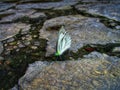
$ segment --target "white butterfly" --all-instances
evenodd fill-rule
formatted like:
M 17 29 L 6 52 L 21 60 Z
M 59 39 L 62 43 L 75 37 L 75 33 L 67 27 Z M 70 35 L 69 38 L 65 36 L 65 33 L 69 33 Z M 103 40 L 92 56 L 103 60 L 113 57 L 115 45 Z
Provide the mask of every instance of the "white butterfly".
M 60 30 L 58 36 L 57 47 L 56 51 L 57 50 L 55 54 L 57 56 L 59 56 L 63 54 L 66 50 L 70 48 L 71 44 L 71 39 L 70 35 L 66 32 L 63 26 L 62 26 Z

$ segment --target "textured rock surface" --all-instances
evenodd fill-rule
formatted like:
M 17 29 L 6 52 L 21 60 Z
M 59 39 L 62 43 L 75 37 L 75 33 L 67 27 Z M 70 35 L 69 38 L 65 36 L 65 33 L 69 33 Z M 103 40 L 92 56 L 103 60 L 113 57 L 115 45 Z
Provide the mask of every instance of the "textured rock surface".
M 76 16 L 64 16 L 51 19 L 46 21 L 43 26 L 41 30 L 40 31 L 40 37 L 46 39 L 48 39 L 48 43 L 46 56 L 50 56 L 49 55 L 54 53 L 55 50 L 52 50 L 56 48 L 55 47 L 58 35 L 57 37 L 57 34 L 59 29 L 58 27 L 62 26 L 60 25 L 65 25 L 66 30 L 69 32 L 72 38 L 72 44 L 71 49 L 74 53 L 75 52 L 79 49 L 84 45 L 89 44 L 102 44 L 111 43 L 120 42 L 120 31 L 116 31 L 108 28 L 106 27 L 101 23 L 100 23 L 98 19 L 85 17 L 78 15 L 74 15 Z
M 19 90 L 18 79 L 22 77 L 19 81 L 20 87 L 24 90 L 85 90 L 120 90 L 120 51 L 120 23 L 115 21 L 120 21 L 119 8 L 120 10 L 120 0 L 0 0 L 0 90 L 8 90 L 11 88 L 13 90 Z M 62 55 L 66 57 L 63 59 L 68 61 L 53 61 L 57 59 L 52 55 L 55 51 L 55 47 L 57 39 L 57 35 L 59 30 L 62 25 L 65 25 L 65 29 L 68 31 L 72 38 L 72 42 L 71 51 L 75 52 L 70 55 L 66 54 Z M 24 74 L 29 63 L 34 63 L 29 65 L 29 67 L 25 75 Z M 107 54 L 102 54 L 98 52 L 106 53 Z M 91 13 L 94 18 L 91 17 Z M 108 18 L 103 18 L 103 16 L 106 17 Z M 50 55 L 50 57 L 45 57 Z M 43 60 L 47 60 L 46 62 Z M 91 53 L 88 55 L 86 54 Z M 108 54 L 109 56 L 105 55 Z M 40 62 L 34 62 L 39 61 Z
M 119 12 L 120 8 L 120 4 L 119 3 L 113 4 L 110 3 L 106 4 L 102 4 L 98 3 L 100 4 L 89 4 L 85 5 L 87 4 L 81 5 L 81 4 L 76 6 L 76 9 L 81 12 L 86 12 L 93 15 L 103 16 L 108 18 L 111 19 L 115 20 L 120 22 L 120 10 Z
M 44 62 L 38 61 L 32 64 L 30 64 L 28 69 L 26 73 L 19 81 L 20 88 L 23 90 L 61 90 L 89 90 L 119 90 L 120 88 L 120 66 L 120 58 L 114 57 L 110 57 L 106 55 L 102 55 L 101 53 L 102 58 L 97 57 L 97 58 L 94 57 L 90 59 L 81 59 L 77 61 L 68 61 L 58 62 L 60 61 L 52 62 Z
M 120 47 L 115 47 L 113 50 L 113 52 L 120 52 Z
M 41 3 L 31 3 L 18 5 L 17 4 L 16 8 L 21 9 L 50 9 L 58 7 L 60 7 L 68 5 L 73 5 L 77 3 L 79 1 L 77 0 L 63 0 L 59 2 L 55 2 Z
M 3 45 L 0 41 L 0 55 L 2 53 L 3 49 Z
M 6 10 L 15 6 L 15 4 L 12 4 L 8 3 L 10 4 L 2 3 L 0 1 L 0 11 L 2 11 Z
M 80 0 L 81 2 L 85 2 L 90 3 L 88 2 L 97 3 L 101 3 L 99 2 L 106 3 L 119 3 L 120 1 L 118 0 L 113 1 L 115 0 Z
M 16 35 L 16 33 L 17 35 L 19 31 L 22 30 L 24 33 L 24 31 L 28 31 L 30 29 L 30 25 L 29 25 L 22 23 L 15 23 L 11 24 L 0 24 L 0 41 L 10 38 Z
M 11 22 L 12 22 L 19 19 L 26 18 L 35 19 L 44 18 L 47 16 L 45 14 L 40 12 L 36 12 L 35 10 L 25 10 L 27 9 L 23 10 L 11 10 L 13 9 L 6 11 L 2 13 L 1 14 L 0 12 L 1 16 L 8 14 L 11 14 L 4 17 L 2 17 L 2 20 L 1 18 L 0 23 Z

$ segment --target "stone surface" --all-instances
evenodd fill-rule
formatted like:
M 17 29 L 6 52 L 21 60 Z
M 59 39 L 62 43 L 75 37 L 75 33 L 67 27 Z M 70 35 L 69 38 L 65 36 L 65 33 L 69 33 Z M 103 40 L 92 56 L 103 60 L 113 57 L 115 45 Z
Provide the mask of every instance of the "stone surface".
M 93 58 L 99 58 L 104 59 L 105 56 L 106 57 L 108 56 L 106 54 L 102 54 L 98 52 L 95 51 L 87 55 L 82 56 L 85 58 L 90 58 L 88 59 Z M 104 57 L 103 57 L 103 56 L 104 56 Z
M 3 51 L 3 45 L 0 41 L 0 55 Z
M 120 47 L 115 47 L 113 50 L 113 52 L 120 52 Z
M 69 5 L 74 5 L 79 1 L 77 0 L 63 0 L 59 2 L 55 2 L 41 3 L 33 3 L 21 4 L 16 6 L 17 9 L 50 9 L 64 6 Z
M 11 8 L 15 6 L 15 4 L 10 4 L 12 3 L 6 4 L 8 3 L 1 3 L 0 1 L 0 11 L 3 11 Z
M 3 15 L 4 17 L 1 18 L 0 23 L 11 22 L 16 21 L 14 20 L 22 19 L 22 17 L 24 21 L 25 18 L 35 19 L 44 18 L 47 16 L 45 14 L 41 12 L 37 12 L 34 10 L 28 10 L 24 9 L 26 10 L 10 10 L 0 13 L 2 17 Z M 4 16 L 5 14 L 6 16 Z M 10 15 L 9 16 L 9 14 L 10 14 Z
M 69 6 L 57 7 L 59 8 L 54 8 L 54 10 L 71 10 L 72 8 L 72 7 L 68 5 Z
M 93 4 L 86 4 L 82 5 L 80 4 L 76 6 L 76 9 L 81 12 L 86 12 L 93 15 L 103 16 L 108 18 L 111 19 L 115 20 L 120 22 L 120 10 L 119 12 L 120 8 L 120 4 L 119 3 L 113 4 L 110 3 L 106 4 L 99 4 L 101 3 L 97 4 L 95 3 Z
M 22 0 L 0 0 L 3 2 L 9 2 L 9 3 L 21 1 Z
M 30 29 L 30 25 L 22 23 L 13 23 L 11 24 L 0 24 L 0 41 L 10 38 L 14 36 L 19 33 L 20 29 L 22 32 L 27 31 Z
M 70 35 L 72 39 L 72 45 L 70 49 L 71 50 L 74 52 L 76 52 L 82 47 L 84 46 L 82 45 L 91 44 L 102 44 L 113 43 L 120 42 L 120 31 L 113 30 L 106 27 L 101 23 L 100 23 L 98 19 L 85 17 L 78 15 L 72 15 L 74 16 L 70 15 L 72 16 L 63 16 L 51 19 L 46 21 L 43 26 L 41 30 L 40 31 L 40 38 L 43 38 L 48 40 L 47 47 L 48 48 L 49 46 L 49 48 L 46 53 L 46 56 L 48 56 L 56 52 L 52 52 L 50 51 L 55 51 L 56 41 L 57 43 L 57 36 L 58 38 L 57 34 L 60 28 L 57 28 L 63 25 L 65 25 L 65 29 L 67 30 Z M 55 50 L 53 50 L 49 49 L 51 48 Z
M 20 2 L 28 3 L 29 2 L 52 2 L 63 1 L 61 0 L 21 0 Z
M 10 22 L 14 21 L 23 17 L 27 17 L 35 12 L 35 10 L 14 10 L 14 14 L 12 14 L 2 18 L 0 21 L 0 23 L 6 22 Z
M 90 2 L 95 3 L 120 3 L 120 0 L 114 0 L 116 1 L 112 0 L 80 0 L 81 2 L 88 3 L 92 3 Z
M 120 58 L 117 58 L 103 55 L 103 57 L 102 59 L 98 57 L 99 58 L 87 58 L 81 59 L 77 61 L 64 61 L 58 62 L 60 61 L 52 62 L 44 62 L 38 61 L 32 64 L 30 64 L 25 75 L 21 78 L 20 77 L 19 84 L 21 89 L 24 90 L 89 90 L 119 90 L 120 88 Z
M 28 17 L 32 19 L 41 18 L 39 17 L 43 18 L 48 17 L 44 14 L 46 13 L 37 12 L 35 13 L 34 13 L 28 16 Z

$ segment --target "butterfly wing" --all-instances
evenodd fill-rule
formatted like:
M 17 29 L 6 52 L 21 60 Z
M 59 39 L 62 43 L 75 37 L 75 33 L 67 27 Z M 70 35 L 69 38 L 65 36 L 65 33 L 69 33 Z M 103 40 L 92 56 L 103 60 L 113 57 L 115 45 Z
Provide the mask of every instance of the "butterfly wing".
M 59 32 L 58 40 L 57 47 L 57 53 L 58 51 L 60 55 L 69 48 L 70 48 L 71 44 L 71 38 L 67 32 L 65 30 L 63 26 L 62 26 Z
M 66 50 L 70 48 L 71 44 L 71 38 L 68 33 L 63 37 L 63 38 L 61 42 L 61 45 L 62 47 L 60 51 L 61 54 L 66 51 Z

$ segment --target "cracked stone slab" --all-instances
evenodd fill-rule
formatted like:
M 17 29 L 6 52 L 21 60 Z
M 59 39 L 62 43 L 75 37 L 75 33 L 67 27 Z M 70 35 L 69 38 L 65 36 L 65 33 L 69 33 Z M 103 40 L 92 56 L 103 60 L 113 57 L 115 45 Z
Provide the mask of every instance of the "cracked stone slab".
M 0 24 L 0 41 L 2 41 L 12 37 L 19 33 L 20 29 L 22 32 L 27 31 L 30 29 L 30 25 L 22 23 L 13 23 L 11 24 Z
M 90 2 L 95 3 L 120 3 L 120 0 L 114 0 L 116 1 L 112 0 L 80 0 L 81 2 L 88 3 L 92 3 Z
M 0 11 L 2 11 L 6 10 L 15 6 L 15 4 L 9 3 L 1 3 L 0 1 Z
M 50 9 L 64 6 L 69 5 L 74 5 L 79 1 L 77 0 L 61 0 L 63 1 L 55 2 L 41 3 L 32 3 L 20 4 L 15 7 L 18 9 Z
M 0 23 L 11 22 L 15 21 L 15 20 L 24 18 L 25 17 L 32 19 L 46 18 L 44 17 L 46 17 L 45 13 L 41 12 L 36 12 L 36 10 L 28 10 L 24 9 L 26 10 L 9 10 L 3 13 L 0 14 L 2 15 L 3 14 L 4 15 L 8 13 L 10 13 L 10 11 L 15 13 L 8 15 L 1 18 Z
M 7 22 L 11 22 L 17 19 L 19 19 L 25 16 L 28 16 L 34 13 L 36 11 L 34 10 L 10 10 L 15 12 L 13 13 L 15 14 L 12 14 L 2 18 L 0 21 L 0 23 Z M 9 9 L 8 12 L 10 11 Z M 5 13 L 4 12 L 4 14 L 5 14 Z
M 21 0 L 20 2 L 24 3 L 31 2 L 54 2 L 63 1 L 61 0 Z
M 86 4 L 82 5 L 80 4 L 74 7 L 79 11 L 82 12 L 86 12 L 90 14 L 95 15 L 107 17 L 107 18 L 112 19 L 116 21 L 119 21 L 120 23 L 120 3 L 116 3 L 114 4 L 110 3 L 106 4 L 102 3 L 103 4 L 99 3 L 100 4 L 93 3 L 95 4 Z
M 47 50 L 46 55 L 46 56 L 50 56 L 51 54 L 55 53 L 55 49 L 58 35 L 58 32 L 60 28 L 60 26 L 64 25 L 66 30 L 70 35 L 72 39 L 72 44 L 70 50 L 74 52 L 76 52 L 82 47 L 87 44 L 100 44 L 115 43 L 120 42 L 120 31 L 115 30 L 108 28 L 103 24 L 99 22 L 99 19 L 85 17 L 78 15 L 71 15 L 69 16 L 64 16 L 58 17 L 45 21 L 43 26 L 41 30 L 40 31 L 40 38 L 43 38 L 48 40 L 46 50 Z
M 93 58 L 89 58 L 79 59 L 76 61 L 65 61 L 47 62 L 37 61 L 34 63 L 29 65 L 29 66 L 24 76 L 19 79 L 19 84 L 21 89 L 24 90 L 62 90 L 60 89 L 67 90 L 87 90 L 89 87 L 89 90 L 119 90 L 120 88 L 120 58 L 110 56 L 106 55 L 103 55 L 99 53 L 98 54 L 103 57 L 101 58 L 97 57 L 96 59 L 93 55 Z

